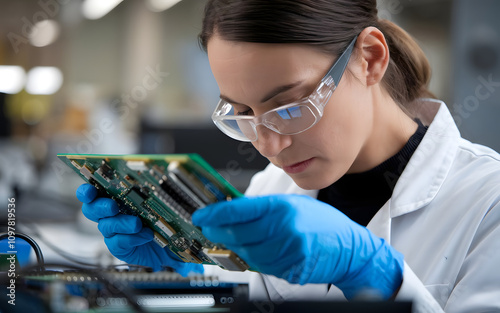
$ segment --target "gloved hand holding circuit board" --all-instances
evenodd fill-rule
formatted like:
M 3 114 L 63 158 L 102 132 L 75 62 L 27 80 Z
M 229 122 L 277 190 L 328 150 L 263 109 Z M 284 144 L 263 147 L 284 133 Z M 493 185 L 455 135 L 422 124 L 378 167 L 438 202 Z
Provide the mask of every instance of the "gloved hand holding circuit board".
M 191 223 L 191 216 L 196 210 L 209 204 L 242 196 L 243 195 L 226 181 L 197 154 L 162 155 L 88 155 L 58 154 L 59 158 L 104 196 L 110 197 L 118 206 L 120 213 L 139 217 L 144 225 L 148 226 L 153 232 L 154 241 L 161 248 L 168 248 L 184 262 L 217 265 L 227 270 L 242 271 L 248 269 L 248 265 L 233 252 L 226 249 L 223 245 L 210 242 L 197 227 Z M 82 186 L 79 190 L 79 198 L 84 204 L 93 201 L 96 195 L 92 197 L 87 195 L 92 193 L 91 188 Z M 101 232 L 110 232 L 109 227 L 99 226 Z M 149 230 L 142 231 L 138 225 L 140 233 L 146 238 Z M 119 218 L 128 223 L 132 218 Z

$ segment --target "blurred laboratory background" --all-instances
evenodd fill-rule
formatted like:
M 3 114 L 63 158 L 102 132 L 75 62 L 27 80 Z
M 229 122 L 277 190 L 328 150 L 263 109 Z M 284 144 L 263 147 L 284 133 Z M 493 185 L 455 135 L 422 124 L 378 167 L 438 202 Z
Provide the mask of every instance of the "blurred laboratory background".
M 199 48 L 197 36 L 201 29 L 201 19 L 206 0 L 0 0 L 0 222 L 6 219 L 7 198 L 16 197 L 18 222 L 71 221 L 78 217 L 80 207 L 74 195 L 81 179 L 55 157 L 57 153 L 131 154 L 136 153 L 199 153 L 239 190 L 244 191 L 252 175 L 268 163 L 249 144 L 236 142 L 219 132 L 212 123 L 210 116 L 218 100 L 219 90 L 210 70 L 206 54 Z M 500 0 L 383 0 L 379 2 L 380 17 L 393 20 L 414 36 L 424 49 L 433 67 L 432 92 L 448 104 L 464 136 L 471 140 L 499 150 L 500 82 Z

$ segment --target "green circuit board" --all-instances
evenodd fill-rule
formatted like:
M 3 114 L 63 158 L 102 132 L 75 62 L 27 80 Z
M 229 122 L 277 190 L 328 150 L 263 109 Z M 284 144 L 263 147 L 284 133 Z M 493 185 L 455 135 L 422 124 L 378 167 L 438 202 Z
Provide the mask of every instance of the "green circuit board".
M 223 245 L 210 242 L 202 233 L 200 229 L 191 223 L 191 215 L 197 210 L 211 203 L 230 200 L 242 195 L 197 154 L 145 155 L 104 155 L 58 154 L 58 158 L 70 167 L 86 181 L 96 187 L 102 195 L 109 197 L 117 202 L 122 213 L 140 217 L 144 224 L 154 230 L 154 241 L 162 247 L 167 247 L 185 262 L 219 265 L 223 269 L 241 271 L 248 269 L 248 265 L 233 252 L 226 249 Z

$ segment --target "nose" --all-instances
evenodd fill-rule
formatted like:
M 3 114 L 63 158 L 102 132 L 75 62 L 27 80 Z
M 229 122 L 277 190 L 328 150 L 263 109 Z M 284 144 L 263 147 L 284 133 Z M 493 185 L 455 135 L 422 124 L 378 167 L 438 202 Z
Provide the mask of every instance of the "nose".
M 269 158 L 275 157 L 283 150 L 291 145 L 292 139 L 290 135 L 282 135 L 275 132 L 269 129 L 262 125 L 259 125 L 257 128 L 258 139 L 253 143 L 255 147 L 264 157 Z

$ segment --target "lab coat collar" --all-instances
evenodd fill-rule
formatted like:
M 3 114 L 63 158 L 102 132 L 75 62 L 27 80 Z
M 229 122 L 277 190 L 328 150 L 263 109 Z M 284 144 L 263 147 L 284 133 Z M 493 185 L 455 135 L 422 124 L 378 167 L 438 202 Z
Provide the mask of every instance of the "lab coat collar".
M 429 125 L 427 132 L 402 173 L 395 187 L 391 198 L 386 205 L 390 211 L 385 213 L 379 212 L 385 215 L 389 213 L 390 218 L 394 218 L 417 210 L 425 206 L 431 202 L 437 194 L 447 175 L 450 170 L 458 148 L 460 138 L 460 133 L 446 105 L 441 101 L 430 99 L 420 99 L 412 105 L 414 116 L 422 121 L 425 125 Z

